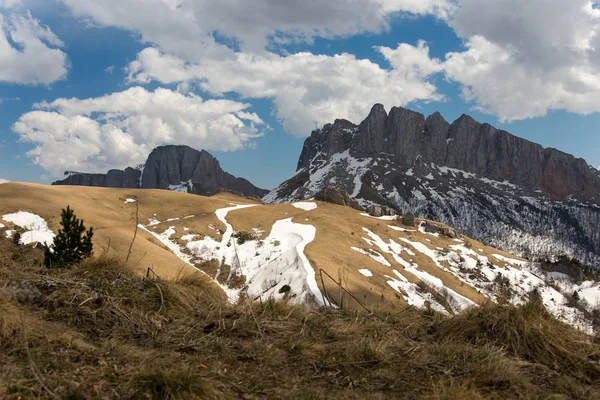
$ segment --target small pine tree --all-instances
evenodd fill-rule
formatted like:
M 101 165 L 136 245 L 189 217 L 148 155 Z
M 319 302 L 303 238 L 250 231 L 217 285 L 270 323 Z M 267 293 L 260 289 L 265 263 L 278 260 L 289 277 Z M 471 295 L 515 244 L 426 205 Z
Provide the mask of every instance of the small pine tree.
M 61 215 L 61 223 L 62 229 L 59 229 L 58 234 L 55 238 L 53 246 L 46 247 L 45 252 L 44 263 L 46 267 L 53 267 L 57 268 L 70 266 L 92 255 L 93 246 L 92 242 L 93 232 L 93 227 L 86 231 L 83 221 L 78 219 L 71 208 L 68 205 L 67 208 L 62 210 Z
M 16 245 L 20 245 L 21 238 L 21 234 L 19 232 L 15 232 L 13 236 L 13 243 Z
M 578 292 L 579 291 L 574 291 L 572 295 L 572 302 L 576 305 L 578 304 L 580 300 L 580 296 Z

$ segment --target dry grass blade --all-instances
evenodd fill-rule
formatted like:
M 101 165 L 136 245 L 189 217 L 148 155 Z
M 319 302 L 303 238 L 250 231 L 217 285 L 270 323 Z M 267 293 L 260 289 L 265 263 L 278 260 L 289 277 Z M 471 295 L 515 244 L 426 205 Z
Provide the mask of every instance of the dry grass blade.
M 19 315 L 21 322 L 23 341 L 24 348 L 27 356 L 29 366 L 31 371 L 35 378 L 39 383 L 41 387 L 45 390 L 54 398 L 59 398 L 59 396 L 51 390 L 48 387 L 44 381 L 40 372 L 32 358 L 31 355 L 28 342 L 27 331 L 25 320 L 21 312 L 20 311 Z
M 370 399 L 408 398 L 413 399 L 600 398 L 600 380 L 597 373 L 599 345 L 533 306 L 484 308 L 452 317 L 410 307 L 395 313 L 370 313 L 324 307 L 311 309 L 271 300 L 255 303 L 245 300 L 231 306 L 203 273 L 180 272 L 175 280 L 154 281 L 126 270 L 123 260 L 102 256 L 67 270 L 48 271 L 28 260 L 37 258 L 35 249 L 16 247 L 0 237 L 0 335 L 0 397 L 9 399 L 30 398 L 95 398 L 214 399 L 249 398 L 305 399 L 324 398 Z

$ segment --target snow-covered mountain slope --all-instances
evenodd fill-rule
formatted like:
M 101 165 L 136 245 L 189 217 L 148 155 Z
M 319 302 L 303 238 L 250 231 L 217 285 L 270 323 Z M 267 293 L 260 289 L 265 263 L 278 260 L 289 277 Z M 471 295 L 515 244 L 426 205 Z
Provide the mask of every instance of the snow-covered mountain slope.
M 600 282 L 582 279 L 576 282 L 556 271 L 546 272 L 522 259 L 464 236 L 451 238 L 431 228 L 432 222 L 417 220 L 417 226 L 406 226 L 391 216 L 376 218 L 351 208 L 312 200 L 289 204 L 264 204 L 228 193 L 207 197 L 156 190 L 77 188 L 15 184 L 0 186 L 0 196 L 6 200 L 0 206 L 0 234 L 7 235 L 21 224 L 23 229 L 48 231 L 48 227 L 56 231 L 60 209 L 67 200 L 86 224 L 95 228 L 94 244 L 96 254 L 113 253 L 125 257 L 134 234 L 136 208 L 138 215 L 138 230 L 129 265 L 144 274 L 149 266 L 163 279 L 179 279 L 191 270 L 207 275 L 233 301 L 275 298 L 309 306 L 326 306 L 385 311 L 401 310 L 407 306 L 428 307 L 447 314 L 454 314 L 489 301 L 521 304 L 537 296 L 556 317 L 589 333 L 594 331 L 593 318 L 600 308 Z M 576 290 L 578 301 L 572 299 Z
M 316 131 L 306 140 L 295 175 L 263 198 L 266 203 L 282 203 L 307 199 L 325 187 L 336 187 L 344 190 L 364 205 L 383 204 L 414 213 L 418 216 L 443 222 L 478 240 L 527 258 L 551 258 L 563 254 L 575 257 L 594 267 L 600 266 L 600 173 L 581 160 L 552 149 L 546 149 L 486 125 L 482 125 L 464 116 L 450 126 L 438 113 L 426 119 L 420 114 L 403 109 L 392 109 L 388 116 L 380 106 L 375 106 L 366 120 L 358 126 L 341 119 Z

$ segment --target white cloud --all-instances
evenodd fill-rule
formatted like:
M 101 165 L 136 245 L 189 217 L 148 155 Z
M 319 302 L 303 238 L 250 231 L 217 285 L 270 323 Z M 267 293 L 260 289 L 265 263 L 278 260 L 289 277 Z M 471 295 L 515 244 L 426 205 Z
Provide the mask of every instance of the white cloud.
M 104 0 L 100 2 L 85 0 L 62 0 L 75 16 L 93 19 L 96 24 L 107 26 L 117 26 L 138 32 L 143 41 L 156 44 L 161 50 L 193 62 L 198 61 L 200 57 L 221 57 L 227 52 L 225 47 L 216 43 L 213 36 L 215 32 L 241 45 L 245 51 L 261 52 L 273 37 L 286 41 L 309 40 L 315 37 L 332 37 L 353 35 L 368 32 L 378 32 L 387 28 L 389 19 L 399 13 L 405 13 L 417 15 L 433 14 L 445 19 L 455 8 L 454 0 L 306 0 L 302 1 L 290 0 L 184 0 Z
M 427 46 L 423 43 L 418 46 L 400 45 L 395 49 L 382 47 L 378 49 L 393 66 L 389 71 L 368 60 L 360 60 L 349 54 L 331 56 L 300 53 L 284 56 L 268 51 L 284 41 L 310 41 L 315 37 L 337 37 L 386 30 L 390 19 L 404 14 L 419 15 L 432 14 L 445 19 L 455 10 L 454 0 L 312 0 L 302 1 L 260 0 L 225 0 L 217 2 L 210 0 L 106 0 L 101 3 L 84 0 L 62 0 L 75 16 L 88 19 L 95 24 L 103 26 L 116 26 L 136 32 L 142 41 L 153 44 L 138 54 L 137 59 L 128 66 L 129 82 L 142 83 L 158 81 L 164 84 L 178 84 L 177 90 L 185 94 L 197 85 L 211 93 L 220 95 L 235 92 L 246 98 L 269 98 L 274 100 L 276 116 L 281 120 L 286 130 L 298 136 L 308 135 L 312 129 L 336 118 L 346 118 L 358 121 L 364 117 L 373 103 L 380 102 L 389 106 L 441 99 L 434 86 L 426 80 L 439 69 L 438 61 L 429 59 Z M 216 34 L 221 39 L 219 44 L 215 39 Z M 143 7 L 144 13 L 137 12 Z
M 42 26 L 39 21 L 33 18 L 27 11 L 25 14 L 14 14 L 8 15 L 0 14 L 0 82 L 9 82 L 23 84 L 48 84 L 66 77 L 68 65 L 66 54 L 59 48 L 64 46 L 62 42 L 47 26 Z M 6 5 L 10 6 L 17 3 L 4 0 Z
M 106 67 L 104 71 L 104 72 L 108 74 L 112 74 L 114 72 L 115 68 L 115 66 L 113 65 L 109 65 L 111 66 Z
M 572 112 L 584 114 L 600 111 L 600 13 L 589 0 L 501 0 L 461 0 L 461 7 L 453 16 L 450 25 L 460 37 L 465 38 L 467 50 L 449 53 L 444 66 L 449 78 L 462 84 L 464 97 L 470 101 L 474 101 L 477 109 L 497 115 L 501 120 L 514 120 L 545 115 L 549 109 L 564 109 Z
M 5 179 L 0 178 L 0 184 L 7 183 L 11 182 L 10 181 Z
M 442 100 L 442 96 L 436 92 L 435 86 L 427 81 L 431 74 L 441 71 L 440 61 L 429 58 L 429 48 L 423 41 L 417 47 L 402 43 L 395 49 L 383 47 L 377 48 L 393 67 L 388 70 L 368 60 L 359 60 L 355 56 L 347 54 L 332 56 L 299 53 L 287 56 L 281 56 L 270 53 L 263 55 L 255 55 L 237 52 L 235 60 L 206 60 L 198 64 L 192 64 L 174 56 L 160 53 L 157 49 L 148 48 L 139 53 L 138 58 L 128 66 L 129 81 L 145 83 L 155 80 L 167 84 L 196 80 L 202 88 L 214 94 L 220 95 L 230 92 L 236 92 L 247 98 L 270 98 L 274 101 L 277 116 L 282 122 L 286 130 L 298 136 L 306 136 L 316 127 L 340 117 L 358 121 L 366 116 L 372 104 L 379 102 L 388 106 L 403 105 L 416 101 Z
M 250 113 L 242 111 L 239 112 L 235 114 L 241 119 L 249 121 L 258 125 L 264 125 L 264 121 L 255 113 Z
M 0 0 L 0 8 L 12 8 L 22 4 L 21 1 L 22 0 Z
M 75 16 L 87 19 L 100 26 L 116 26 L 136 32 L 142 42 L 151 44 L 129 65 L 130 79 L 135 82 L 146 83 L 153 80 L 165 83 L 179 83 L 178 90 L 186 94 L 193 83 L 213 93 L 236 92 L 247 98 L 273 98 L 276 108 L 275 112 L 288 131 L 301 136 L 308 134 L 313 127 L 338 117 L 360 120 L 373 102 L 381 102 L 387 105 L 404 105 L 417 100 L 429 101 L 441 98 L 431 81 L 433 75 L 443 71 L 448 79 L 461 85 L 463 97 L 481 111 L 497 115 L 503 122 L 545 115 L 549 110 L 558 109 L 584 114 L 600 111 L 600 12 L 591 0 L 364 0 L 296 1 L 266 0 L 106 0 L 101 3 L 84 0 L 62 0 Z M 414 46 L 403 44 L 394 49 L 378 48 L 393 68 L 386 70 L 367 60 L 359 60 L 348 54 L 329 56 L 301 53 L 284 56 L 272 53 L 282 43 L 312 40 L 316 37 L 333 38 L 387 30 L 390 19 L 405 15 L 434 15 L 446 22 L 464 42 L 465 48 L 449 52 L 443 61 L 431 59 L 424 45 Z
M 208 150 L 229 151 L 252 145 L 252 139 L 260 136 L 253 124 L 248 125 L 235 115 L 249 108 L 248 104 L 226 100 L 205 100 L 192 94 L 187 95 L 166 89 L 156 89 L 153 93 L 140 87 L 133 87 L 124 91 L 100 97 L 80 100 L 75 98 L 69 99 L 61 98 L 49 103 L 44 102 L 36 105 L 37 110 L 24 114 L 13 126 L 21 141 L 33 143 L 36 147 L 27 154 L 35 162 L 55 176 L 61 175 L 65 169 L 83 171 L 104 171 L 110 168 L 119 168 L 143 162 L 154 146 L 164 144 L 185 144 Z

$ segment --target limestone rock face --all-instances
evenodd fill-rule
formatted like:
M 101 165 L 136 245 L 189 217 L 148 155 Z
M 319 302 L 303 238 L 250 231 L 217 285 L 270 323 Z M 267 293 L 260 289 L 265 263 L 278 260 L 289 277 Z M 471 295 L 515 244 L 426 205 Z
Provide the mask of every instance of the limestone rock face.
M 546 148 L 464 115 L 452 123 L 447 122 L 439 112 L 428 116 L 400 107 L 393 107 L 387 112 L 381 104 L 375 104 L 366 119 L 357 125 L 341 118 L 312 132 L 304 144 L 295 175 L 263 198 L 265 202 L 278 203 L 309 199 L 324 188 L 333 187 L 346 192 L 363 206 L 386 206 L 450 225 L 466 235 L 515 254 L 531 258 L 550 257 L 565 254 L 600 268 L 600 187 L 600 171 L 581 159 L 552 148 Z
M 269 192 L 256 187 L 245 179 L 236 177 L 222 170 L 217 159 L 204 150 L 199 151 L 187 146 L 161 146 L 152 151 L 143 167 L 133 168 L 129 167 L 124 170 L 111 170 L 104 174 L 93 174 L 70 172 L 65 173 L 66 179 L 52 183 L 58 185 L 75 185 L 126 188 L 165 189 L 183 191 L 196 194 L 207 195 L 215 194 L 219 189 L 223 189 L 241 193 L 247 196 L 263 196 Z
M 589 166 L 584 160 L 552 148 L 546 148 L 485 124 L 481 124 L 465 114 L 450 125 L 440 114 L 436 113 L 426 118 L 422 114 L 400 107 L 393 107 L 388 115 L 381 104 L 375 104 L 366 119 L 357 126 L 342 119 L 325 126 L 322 130 L 314 131 L 305 143 L 298 165 L 298 169 L 305 168 L 316 155 L 328 157 L 346 150 L 362 155 L 388 155 L 389 159 L 409 165 L 420 159 L 421 163 L 431 163 L 457 169 L 500 182 L 507 181 L 534 190 L 539 190 L 552 197 L 564 198 L 570 195 L 589 197 L 600 193 L 600 181 L 597 170 Z

